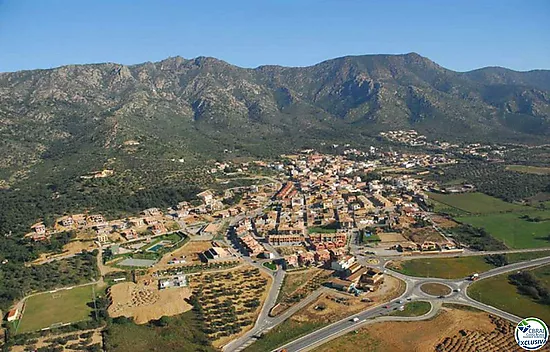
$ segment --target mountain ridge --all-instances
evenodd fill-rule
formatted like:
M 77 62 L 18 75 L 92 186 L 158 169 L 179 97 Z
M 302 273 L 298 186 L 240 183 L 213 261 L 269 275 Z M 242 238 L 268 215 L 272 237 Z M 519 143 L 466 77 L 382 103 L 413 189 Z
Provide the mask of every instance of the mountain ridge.
M 409 53 L 393 54 L 362 54 L 346 55 L 327 59 L 314 64 L 299 66 L 288 66 L 276 64 L 263 64 L 253 67 L 245 67 L 232 64 L 225 60 L 214 57 L 213 56 L 201 55 L 194 57 L 186 58 L 180 55 L 170 56 L 157 61 L 146 61 L 137 63 L 127 64 L 120 63 L 113 61 L 83 63 L 65 64 L 48 68 L 36 68 L 11 71 L 0 71 L 0 75 L 28 71 L 42 71 L 53 70 L 65 67 L 97 65 L 111 64 L 125 66 L 129 67 L 138 66 L 149 64 L 155 64 L 164 61 L 178 58 L 188 61 L 192 61 L 198 59 L 212 59 L 240 68 L 248 70 L 254 70 L 266 67 L 295 68 L 305 68 L 315 66 L 323 63 L 345 58 L 369 57 L 384 56 L 382 57 L 403 56 L 416 56 L 430 61 L 438 65 L 436 62 L 416 52 L 407 52 Z M 489 69 L 501 69 L 510 72 L 519 73 L 542 72 L 550 72 L 550 69 L 539 68 L 535 68 L 527 70 L 517 70 L 498 65 L 496 66 L 485 66 L 465 71 L 454 70 L 446 68 L 446 70 L 464 74 Z
M 78 154 L 88 149 L 97 154 L 124 157 L 124 142 L 131 139 L 144 142 L 137 152 L 171 159 L 182 154 L 195 158 L 212 157 L 228 149 L 247 155 L 271 155 L 286 152 L 303 146 L 353 141 L 358 146 L 372 143 L 380 131 L 395 129 L 416 129 L 431 138 L 455 140 L 548 143 L 550 134 L 550 70 L 519 72 L 501 68 L 487 68 L 466 72 L 451 71 L 416 53 L 390 55 L 353 55 L 327 60 L 311 66 L 291 67 L 264 65 L 253 68 L 242 68 L 218 59 L 204 56 L 188 59 L 177 56 L 158 61 L 126 66 L 115 63 L 68 65 L 57 68 L 0 74 L 0 179 L 9 180 L 15 173 L 48 160 L 56 160 L 63 165 L 68 153 Z

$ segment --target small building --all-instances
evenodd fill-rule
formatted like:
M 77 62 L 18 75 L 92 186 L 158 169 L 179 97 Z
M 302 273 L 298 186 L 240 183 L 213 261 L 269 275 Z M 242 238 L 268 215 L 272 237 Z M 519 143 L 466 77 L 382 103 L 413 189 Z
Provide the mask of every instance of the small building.
M 209 190 L 197 194 L 197 197 L 201 199 L 205 204 L 209 204 L 213 202 L 214 197 L 213 193 Z
M 31 226 L 31 228 L 35 233 L 40 234 L 45 234 L 46 232 L 46 226 L 43 224 L 45 223 L 39 222 L 41 223 L 37 223 Z
M 219 229 L 219 227 L 218 225 L 213 223 L 209 223 L 209 224 L 203 227 L 200 232 L 201 235 L 213 235 L 217 233 Z
M 20 312 L 19 311 L 18 307 L 15 307 L 9 311 L 7 316 L 7 320 L 8 322 L 12 322 L 19 319 Z
M 120 234 L 128 241 L 136 239 L 138 236 L 137 232 L 133 229 L 129 229 L 124 231 Z
M 382 271 L 369 267 L 366 272 L 362 274 L 358 282 L 362 285 L 372 286 L 376 286 L 382 284 L 384 281 L 384 275 Z
M 302 252 L 298 254 L 298 260 L 301 265 L 309 265 L 315 262 L 315 259 L 314 252 Z
M 169 288 L 186 287 L 188 286 L 187 276 L 185 275 L 178 275 L 167 279 L 163 279 L 159 280 L 159 288 L 160 290 Z
M 74 222 L 73 218 L 70 216 L 66 216 L 68 217 L 61 218 L 58 223 L 62 226 L 65 227 L 69 227 L 73 226 Z
M 288 266 L 290 266 L 294 267 L 298 266 L 298 256 L 294 254 L 290 255 L 288 255 L 284 257 L 285 264 Z
M 353 263 L 355 263 L 356 259 L 354 256 L 348 255 L 337 261 L 333 261 L 331 264 L 331 268 L 334 270 L 339 271 L 345 271 L 351 267 Z
M 97 236 L 97 240 L 102 243 L 108 242 L 109 240 L 108 234 L 106 233 L 98 233 Z
M 318 262 L 327 262 L 331 260 L 331 255 L 329 250 L 325 249 L 320 249 L 315 252 L 315 261 Z
M 224 248 L 218 247 L 212 247 L 207 250 L 201 253 L 200 256 L 201 260 L 205 262 L 209 262 L 227 258 L 228 256 L 229 258 L 229 254 Z

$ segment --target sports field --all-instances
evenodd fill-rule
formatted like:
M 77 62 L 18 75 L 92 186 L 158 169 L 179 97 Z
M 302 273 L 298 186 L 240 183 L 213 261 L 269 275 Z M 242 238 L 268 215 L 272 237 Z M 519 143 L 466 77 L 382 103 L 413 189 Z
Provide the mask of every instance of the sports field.
M 469 224 L 475 227 L 482 227 L 492 236 L 503 241 L 507 247 L 520 249 L 527 248 L 550 247 L 550 215 L 550 211 L 542 211 L 532 210 L 528 212 L 501 213 L 475 216 L 462 216 L 455 219 L 461 222 Z M 533 221 L 533 219 L 539 217 L 541 221 Z M 529 215 L 529 219 L 524 217 Z
M 525 206 L 509 203 L 497 198 L 481 193 L 473 193 L 446 194 L 432 193 L 428 194 L 430 198 L 441 204 L 437 205 L 442 209 L 446 207 L 454 208 L 460 211 L 472 214 L 484 214 L 524 210 Z
M 68 290 L 63 289 L 55 292 L 48 292 L 30 297 L 26 301 L 22 318 L 17 329 L 17 333 L 21 333 L 39 330 L 48 327 L 90 319 L 92 310 L 87 304 L 93 301 L 93 295 L 92 284 L 86 286 L 78 287 Z

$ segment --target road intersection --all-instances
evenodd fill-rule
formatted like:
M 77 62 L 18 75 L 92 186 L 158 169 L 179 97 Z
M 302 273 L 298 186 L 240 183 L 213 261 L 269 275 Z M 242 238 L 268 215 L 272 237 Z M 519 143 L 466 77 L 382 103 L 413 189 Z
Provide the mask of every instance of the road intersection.
M 368 309 L 360 313 L 339 321 L 309 334 L 280 347 L 277 351 L 284 348 L 289 352 L 305 351 L 358 328 L 369 323 L 387 320 L 378 318 L 394 310 L 405 302 L 410 301 L 428 301 L 433 305 L 429 313 L 421 317 L 399 319 L 403 321 L 411 321 L 428 319 L 436 314 L 442 303 L 453 303 L 471 306 L 516 323 L 522 318 L 474 300 L 467 295 L 467 288 L 473 281 L 462 279 L 455 280 L 449 279 L 411 277 L 387 269 L 386 273 L 405 281 L 407 287 L 404 293 L 397 299 L 389 303 L 384 303 Z M 547 264 L 550 264 L 550 257 L 546 257 L 508 265 L 493 269 L 479 275 L 480 280 L 506 273 Z M 426 283 L 440 283 L 448 286 L 453 290 L 451 294 L 441 298 L 426 294 L 419 288 Z M 351 317 L 356 317 L 360 320 L 355 323 Z

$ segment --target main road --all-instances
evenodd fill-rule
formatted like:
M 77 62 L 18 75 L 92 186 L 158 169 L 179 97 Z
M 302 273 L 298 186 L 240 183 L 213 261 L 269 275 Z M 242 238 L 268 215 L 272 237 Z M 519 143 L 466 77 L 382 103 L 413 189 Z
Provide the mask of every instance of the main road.
M 275 350 L 285 349 L 289 352 L 307 351 L 319 345 L 369 323 L 387 320 L 388 317 L 378 318 L 389 313 L 408 301 L 429 301 L 432 305 L 432 309 L 426 316 L 420 317 L 399 319 L 403 321 L 425 319 L 434 316 L 442 303 L 457 303 L 472 306 L 513 322 L 519 322 L 521 318 L 493 307 L 474 300 L 467 295 L 467 288 L 473 281 L 463 279 L 455 280 L 445 279 L 412 277 L 388 270 L 387 273 L 405 281 L 407 287 L 404 293 L 394 301 L 375 306 L 347 318 L 341 320 L 293 341 Z M 493 269 L 479 275 L 478 281 L 498 275 L 541 265 L 550 264 L 550 257 L 544 257 Z M 451 294 L 441 298 L 435 297 L 425 293 L 419 288 L 426 283 L 439 283 L 447 285 L 453 290 Z

